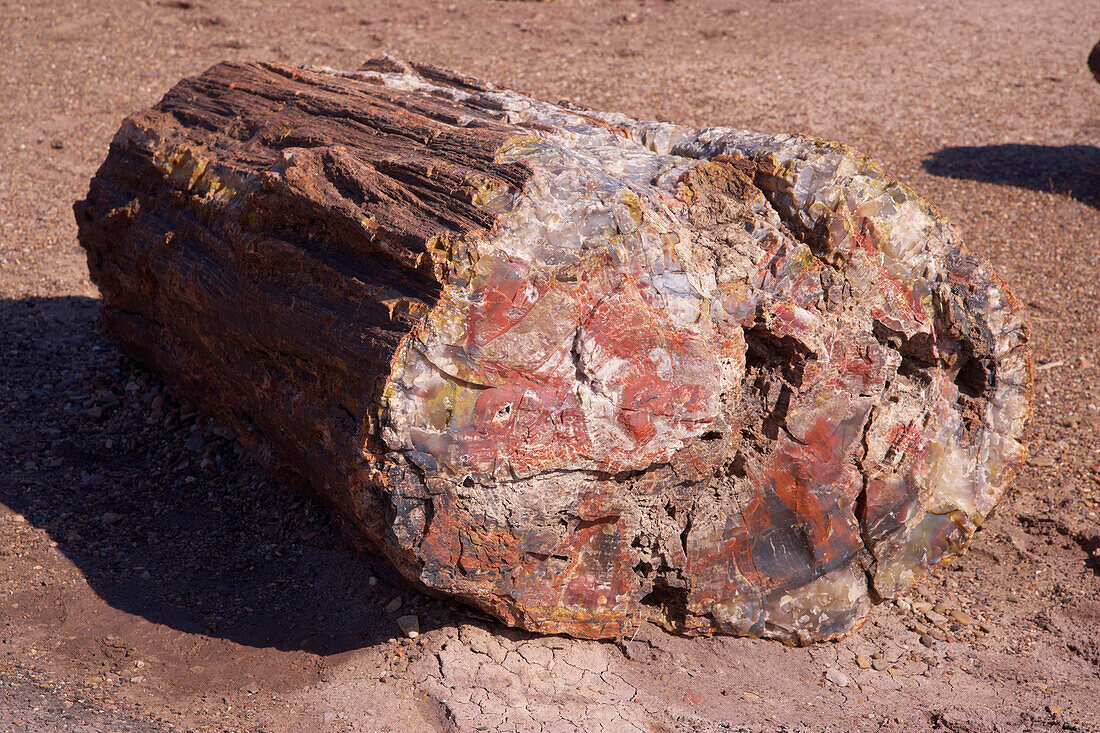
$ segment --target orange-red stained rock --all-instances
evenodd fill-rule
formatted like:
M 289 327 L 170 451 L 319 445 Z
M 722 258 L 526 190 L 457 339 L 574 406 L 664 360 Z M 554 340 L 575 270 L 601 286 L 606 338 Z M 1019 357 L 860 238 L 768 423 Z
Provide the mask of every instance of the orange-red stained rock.
M 849 149 L 815 140 L 714 128 L 702 131 L 553 105 L 441 70 L 382 59 L 354 73 L 224 64 L 178 86 L 157 107 L 126 122 L 77 217 L 93 276 L 104 292 L 106 327 L 129 352 L 151 363 L 334 504 L 356 533 L 387 554 L 407 577 L 529 629 L 593 637 L 619 636 L 647 619 L 681 632 L 754 634 L 802 643 L 847 633 L 859 624 L 874 599 L 891 596 L 964 547 L 1019 465 L 1031 391 L 1026 323 L 1012 294 L 931 206 Z

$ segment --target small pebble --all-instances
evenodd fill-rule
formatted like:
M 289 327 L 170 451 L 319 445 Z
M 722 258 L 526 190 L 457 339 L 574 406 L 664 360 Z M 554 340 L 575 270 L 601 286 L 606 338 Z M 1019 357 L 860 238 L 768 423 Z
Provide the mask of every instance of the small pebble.
M 950 612 L 949 617 L 952 621 L 962 626 L 970 626 L 973 622 L 973 618 L 968 614 L 960 610 L 954 610 Z
M 860 669 L 867 669 L 871 668 L 872 664 L 872 660 L 867 656 L 859 653 L 856 657 L 856 663 Z
M 228 440 L 233 440 L 236 436 L 235 432 L 230 427 L 219 425 L 210 430 L 213 434 Z
M 683 698 L 686 703 L 697 706 L 706 704 L 707 700 L 702 694 L 691 689 L 690 691 L 686 692 Z
M 401 631 L 407 638 L 414 639 L 419 636 L 419 618 L 415 615 L 403 615 L 396 620 Z
M 926 612 L 925 617 L 932 623 L 936 625 L 941 625 L 946 624 L 948 620 L 947 617 L 933 610 L 933 611 Z
M 846 687 L 849 685 L 849 681 L 846 675 L 834 668 L 829 668 L 824 672 L 826 679 L 839 687 Z

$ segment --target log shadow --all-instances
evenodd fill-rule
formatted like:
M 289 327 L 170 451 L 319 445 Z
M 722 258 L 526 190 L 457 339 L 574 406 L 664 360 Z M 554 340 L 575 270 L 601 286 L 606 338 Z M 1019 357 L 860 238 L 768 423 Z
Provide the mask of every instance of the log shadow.
M 995 145 L 950 147 L 939 150 L 923 161 L 925 171 L 937 176 L 1007 185 L 1066 196 L 1096 208 L 1100 208 L 1100 147 L 1084 145 L 1050 146 L 1012 143 Z
M 92 589 L 111 606 L 181 631 L 221 637 L 244 645 L 333 654 L 378 644 L 397 636 L 396 616 L 417 613 L 423 630 L 461 622 L 469 613 L 453 603 L 431 599 L 408 586 L 382 558 L 358 551 L 338 532 L 324 506 L 280 487 L 207 417 L 164 393 L 158 376 L 130 364 L 96 329 L 99 301 L 81 296 L 0 301 L 0 501 L 48 533 L 62 551 L 84 573 Z M 400 611 L 386 612 L 385 607 L 398 595 L 404 600 Z

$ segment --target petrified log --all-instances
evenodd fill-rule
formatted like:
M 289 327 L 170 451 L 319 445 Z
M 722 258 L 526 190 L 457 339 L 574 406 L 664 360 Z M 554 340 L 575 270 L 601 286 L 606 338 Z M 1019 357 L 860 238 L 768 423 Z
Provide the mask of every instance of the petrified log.
M 105 328 L 126 352 L 159 370 L 173 388 L 197 401 L 332 504 L 348 526 L 423 588 L 468 602 L 516 626 L 583 637 L 613 637 L 648 619 L 682 632 L 752 634 L 805 643 L 856 629 L 873 600 L 890 597 L 963 549 L 1025 457 L 1021 441 L 1030 406 L 1030 361 L 1023 309 L 986 263 L 965 251 L 957 232 L 930 205 L 847 147 L 810 139 L 715 128 L 700 131 L 531 98 L 441 69 L 384 58 L 350 73 L 258 63 L 224 63 L 177 85 L 155 107 L 126 119 L 76 216 L 93 278 L 103 292 Z

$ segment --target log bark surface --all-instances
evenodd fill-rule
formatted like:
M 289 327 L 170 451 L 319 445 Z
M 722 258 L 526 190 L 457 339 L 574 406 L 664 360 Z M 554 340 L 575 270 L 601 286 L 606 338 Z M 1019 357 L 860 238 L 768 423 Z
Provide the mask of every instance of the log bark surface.
M 685 633 L 746 633 L 800 643 L 843 635 L 859 625 L 873 600 L 891 597 L 964 548 L 1020 465 L 1032 383 L 1027 323 L 1011 292 L 930 205 L 847 147 L 816 140 L 715 128 L 700 131 L 533 99 L 449 71 L 383 58 L 355 73 L 226 62 L 176 86 L 155 107 L 126 119 L 76 216 L 93 279 L 104 293 L 103 324 L 125 351 L 162 372 L 169 383 L 233 427 L 278 469 L 330 501 L 349 528 L 424 588 L 468 602 L 516 626 L 583 637 L 616 637 L 648 619 Z

